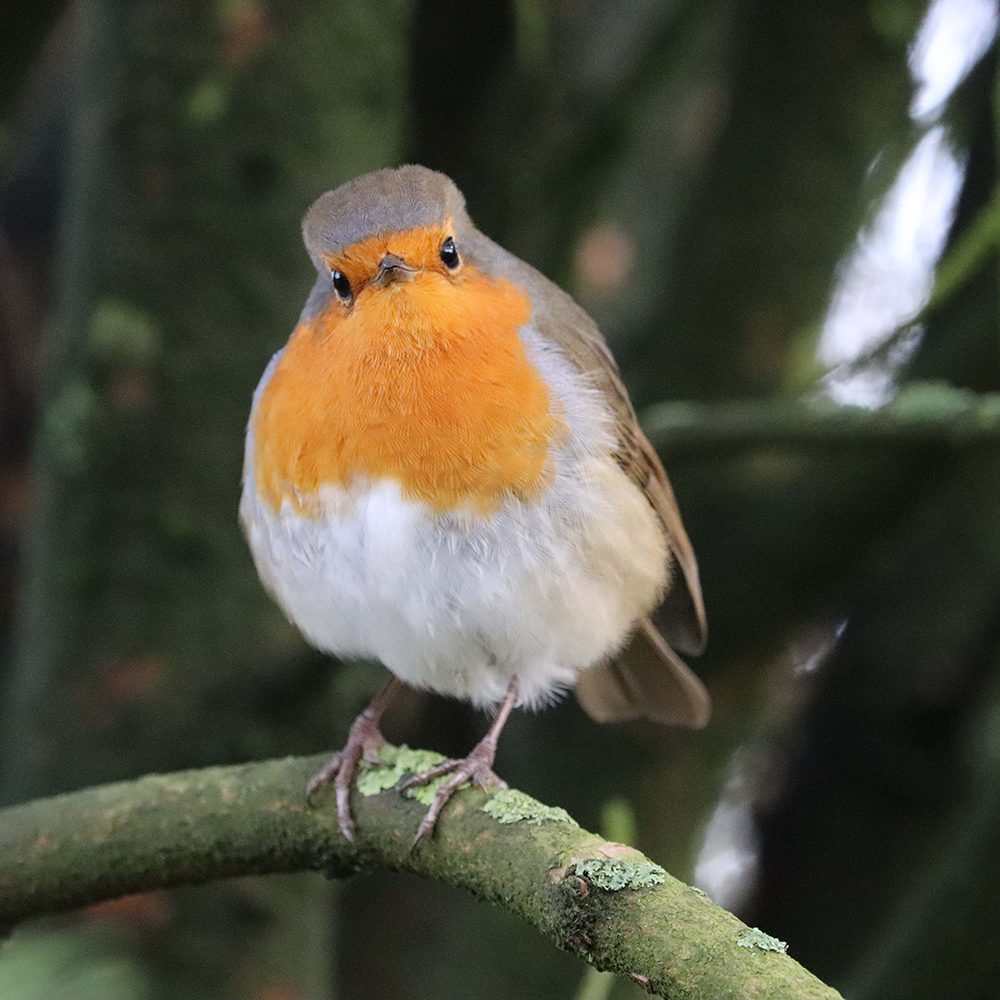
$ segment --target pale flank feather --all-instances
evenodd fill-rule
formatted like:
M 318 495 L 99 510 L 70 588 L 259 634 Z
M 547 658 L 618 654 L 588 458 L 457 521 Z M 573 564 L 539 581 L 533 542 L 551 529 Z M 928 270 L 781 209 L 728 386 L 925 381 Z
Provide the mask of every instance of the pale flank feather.
M 672 563 L 660 616 L 667 637 L 665 642 L 649 619 L 641 619 L 631 640 L 615 659 L 584 672 L 576 684 L 577 695 L 586 712 L 599 721 L 642 717 L 697 728 L 707 723 L 711 703 L 702 683 L 677 656 L 672 647 L 697 655 L 703 651 L 707 638 L 707 624 L 695 554 L 682 522 L 675 497 L 660 459 L 642 431 L 614 359 L 600 331 L 589 316 L 569 296 L 539 273 L 477 233 L 474 246 L 486 266 L 496 261 L 498 273 L 513 273 L 531 289 L 537 326 L 604 395 L 613 414 L 618 445 L 614 458 L 655 510 L 666 537 Z

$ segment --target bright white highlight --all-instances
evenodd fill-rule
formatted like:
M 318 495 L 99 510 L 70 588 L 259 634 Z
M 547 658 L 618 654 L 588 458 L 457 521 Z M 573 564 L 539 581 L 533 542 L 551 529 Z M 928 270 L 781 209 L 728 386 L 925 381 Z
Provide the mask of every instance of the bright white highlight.
M 998 12 L 995 0 L 936 0 L 929 9 L 912 47 L 910 58 L 911 72 L 917 87 L 910 109 L 913 119 L 922 122 L 934 121 L 941 112 L 947 99 L 987 50 L 997 30 Z
M 749 802 L 741 778 L 733 777 L 707 825 L 702 846 L 694 868 L 694 884 L 705 892 L 719 905 L 729 909 L 738 908 L 752 889 L 758 863 L 759 851 L 758 837 Z
M 910 53 L 910 66 L 916 88 L 910 111 L 916 122 L 931 126 L 908 158 L 871 223 L 859 234 L 854 248 L 844 261 L 824 324 L 818 350 L 819 358 L 831 371 L 824 382 L 824 392 L 839 403 L 878 407 L 894 394 L 894 374 L 909 357 L 919 341 L 919 329 L 896 342 L 886 356 L 856 371 L 836 371 L 836 366 L 862 360 L 919 311 L 932 291 L 935 268 L 947 238 L 964 172 L 964 160 L 952 149 L 943 126 L 934 124 L 954 90 L 988 48 L 998 28 L 997 0 L 934 0 L 918 32 Z
M 844 264 L 823 328 L 818 354 L 825 365 L 834 366 L 858 359 L 878 346 L 893 331 L 919 311 L 932 290 L 935 266 L 941 254 L 954 211 L 964 167 L 950 146 L 943 126 L 935 126 L 922 138 L 900 172 L 871 225 L 859 234 L 855 247 Z M 908 357 L 918 338 L 914 337 L 882 365 L 839 377 L 835 371 L 827 380 L 826 389 L 835 401 L 877 407 L 891 395 L 893 371 Z

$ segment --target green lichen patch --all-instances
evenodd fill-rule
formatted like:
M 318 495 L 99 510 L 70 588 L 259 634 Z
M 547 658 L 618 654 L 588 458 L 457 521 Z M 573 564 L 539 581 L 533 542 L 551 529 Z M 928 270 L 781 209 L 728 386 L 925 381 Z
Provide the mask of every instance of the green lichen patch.
M 783 953 L 787 953 L 787 943 L 776 938 L 756 928 L 742 930 L 737 938 L 737 945 L 741 947 L 756 950 Z
M 444 760 L 443 756 L 432 751 L 412 749 L 404 745 L 396 746 L 386 744 L 380 751 L 380 763 L 376 764 L 362 761 L 356 783 L 357 790 L 364 796 L 372 796 L 395 786 L 404 776 L 423 772 Z M 420 799 L 415 793 L 423 790 L 423 787 L 410 790 L 410 797 Z
M 618 891 L 624 889 L 637 889 L 653 887 L 664 884 L 666 873 L 661 867 L 646 859 L 614 858 L 589 858 L 575 863 L 574 868 L 575 873 L 587 879 L 592 886 L 609 891 Z
M 521 791 L 510 789 L 504 789 L 491 794 L 481 809 L 502 825 L 524 822 L 530 825 L 541 825 L 545 823 L 568 823 L 577 825 L 570 815 L 562 808 L 546 806 Z
M 422 773 L 442 762 L 446 758 L 432 751 L 410 748 L 404 745 L 399 746 L 385 745 L 380 752 L 380 763 L 362 762 L 355 784 L 361 795 L 372 796 L 396 786 L 400 780 L 407 776 Z M 447 773 L 425 784 L 408 789 L 404 793 L 406 797 L 428 806 L 432 803 L 436 792 L 448 778 Z M 459 788 L 469 787 L 467 782 Z
M 431 805 L 439 788 L 447 781 L 450 776 L 446 774 L 422 785 L 412 787 L 404 792 L 405 796 L 427 806 Z M 470 787 L 470 782 L 466 781 L 457 788 L 462 789 Z M 437 761 L 444 759 L 438 756 Z M 425 767 L 417 770 L 426 770 Z

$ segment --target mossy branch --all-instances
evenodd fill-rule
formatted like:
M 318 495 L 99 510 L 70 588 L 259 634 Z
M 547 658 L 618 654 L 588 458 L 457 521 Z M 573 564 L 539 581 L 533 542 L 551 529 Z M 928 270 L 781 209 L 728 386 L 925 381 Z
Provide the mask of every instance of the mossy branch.
M 745 927 L 739 920 L 634 851 L 582 830 L 562 811 L 543 806 L 519 792 L 485 794 L 471 789 L 461 792 L 446 809 L 434 838 L 409 849 L 423 806 L 385 785 L 419 758 L 420 752 L 389 749 L 390 765 L 368 776 L 354 802 L 359 834 L 356 846 L 339 836 L 329 796 L 311 807 L 304 801 L 303 785 L 323 759 L 290 759 L 153 776 L 39 800 L 0 811 L 0 926 L 9 928 L 28 918 L 55 913 L 125 894 L 240 875 L 313 870 L 338 878 L 362 870 L 408 871 L 460 887 L 520 915 L 556 944 L 598 967 L 639 981 L 652 993 L 666 998 L 832 1000 L 839 996 L 777 948 L 777 942 Z

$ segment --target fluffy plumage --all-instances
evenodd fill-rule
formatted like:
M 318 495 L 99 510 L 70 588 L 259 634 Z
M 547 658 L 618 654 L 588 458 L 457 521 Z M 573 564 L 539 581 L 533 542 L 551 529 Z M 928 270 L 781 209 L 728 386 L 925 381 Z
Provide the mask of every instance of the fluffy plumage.
M 361 177 L 318 200 L 305 219 L 304 236 L 319 276 L 289 347 L 274 358 L 256 392 L 247 438 L 241 517 L 260 575 L 273 596 L 313 644 L 334 654 L 377 658 L 407 683 L 488 705 L 500 701 L 512 676 L 519 680 L 518 703 L 538 706 L 579 682 L 581 702 L 596 719 L 644 716 L 698 727 L 708 719 L 708 698 L 702 686 L 646 619 L 665 594 L 669 641 L 689 651 L 702 647 L 706 628 L 696 563 L 663 468 L 639 428 L 613 360 L 593 322 L 566 294 L 474 229 L 453 182 L 421 167 L 406 167 Z M 377 278 L 377 260 L 388 252 L 403 258 L 417 270 L 386 289 Z M 453 274 L 433 256 L 443 236 L 453 235 L 464 263 Z M 343 270 L 355 291 L 350 303 L 339 302 L 330 285 L 330 269 Z

